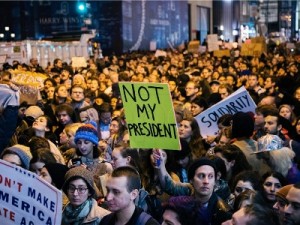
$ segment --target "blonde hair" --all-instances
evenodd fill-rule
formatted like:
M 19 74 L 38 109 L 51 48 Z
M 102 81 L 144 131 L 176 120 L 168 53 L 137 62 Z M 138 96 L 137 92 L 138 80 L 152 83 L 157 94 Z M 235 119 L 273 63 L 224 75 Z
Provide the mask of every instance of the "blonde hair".
M 293 110 L 293 107 L 290 105 L 286 104 L 282 104 L 281 106 L 280 104 L 279 111 L 280 114 L 280 110 L 285 107 L 286 108 L 291 112 L 291 118 L 290 116 L 289 120 L 293 126 L 294 125 L 296 124 L 296 116 Z
M 74 123 L 66 125 L 66 127 L 64 128 L 67 135 L 70 136 L 71 133 L 71 135 L 75 135 L 75 134 L 78 128 L 82 126 L 83 125 L 85 124 L 82 123 Z

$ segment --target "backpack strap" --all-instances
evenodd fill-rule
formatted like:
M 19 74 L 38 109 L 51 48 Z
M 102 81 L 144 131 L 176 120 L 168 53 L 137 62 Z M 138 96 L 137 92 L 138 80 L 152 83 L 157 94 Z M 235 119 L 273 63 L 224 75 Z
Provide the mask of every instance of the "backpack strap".
M 143 211 L 139 216 L 137 220 L 136 225 L 145 225 L 147 222 L 151 217 L 151 216 Z

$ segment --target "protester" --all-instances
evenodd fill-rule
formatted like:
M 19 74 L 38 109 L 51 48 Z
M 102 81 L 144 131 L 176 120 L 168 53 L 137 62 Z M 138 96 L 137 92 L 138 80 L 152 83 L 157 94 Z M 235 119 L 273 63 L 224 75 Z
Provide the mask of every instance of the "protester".
M 98 225 L 102 218 L 110 213 L 109 211 L 103 208 L 99 207 L 94 197 L 95 191 L 92 172 L 81 166 L 80 166 L 69 169 L 65 176 L 65 181 L 62 188 L 64 192 L 67 196 L 70 202 L 66 206 L 63 211 L 62 218 L 62 225 L 79 224 L 77 225 L 85 224 L 94 225 Z

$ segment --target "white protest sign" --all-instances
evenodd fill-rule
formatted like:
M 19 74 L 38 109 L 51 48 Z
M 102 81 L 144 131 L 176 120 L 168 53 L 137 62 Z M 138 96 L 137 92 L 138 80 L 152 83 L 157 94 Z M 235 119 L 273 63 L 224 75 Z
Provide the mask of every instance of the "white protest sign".
M 211 35 L 207 35 L 207 43 L 208 51 L 210 52 L 215 50 L 219 50 L 219 48 L 218 35 L 216 34 L 209 34 Z
M 234 114 L 238 112 L 255 112 L 256 105 L 255 103 L 243 85 L 241 88 L 240 88 L 229 96 L 206 110 L 195 117 L 199 125 L 201 134 L 204 138 L 208 136 L 216 135 L 218 133 L 218 129 L 217 122 L 220 117 L 225 114 Z
M 23 225 L 54 225 L 61 224 L 62 204 L 62 193 L 53 186 L 40 179 L 37 175 L 18 166 L 14 165 L 0 159 L 0 217 L 1 225 L 9 225 L 14 224 Z

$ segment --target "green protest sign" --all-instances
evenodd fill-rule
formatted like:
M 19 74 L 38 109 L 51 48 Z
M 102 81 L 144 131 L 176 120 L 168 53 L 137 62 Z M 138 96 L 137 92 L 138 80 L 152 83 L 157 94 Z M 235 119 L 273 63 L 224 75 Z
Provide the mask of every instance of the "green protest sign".
M 119 86 L 123 104 L 124 106 L 127 125 L 130 138 L 130 147 L 135 148 L 158 148 L 174 150 L 180 150 L 180 144 L 173 106 L 168 85 L 159 83 L 141 83 L 119 82 Z

